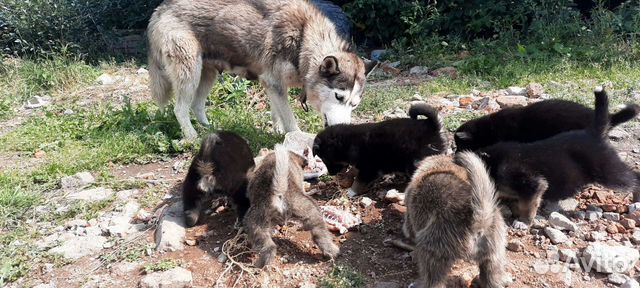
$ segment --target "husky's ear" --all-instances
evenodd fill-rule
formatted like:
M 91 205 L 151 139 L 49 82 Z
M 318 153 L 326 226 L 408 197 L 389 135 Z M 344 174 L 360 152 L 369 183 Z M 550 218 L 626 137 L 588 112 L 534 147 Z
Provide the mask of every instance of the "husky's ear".
M 332 56 L 326 56 L 320 66 L 320 75 L 324 77 L 327 77 L 335 75 L 340 74 L 340 70 L 338 65 L 338 61 L 336 57 Z
M 380 62 L 376 60 L 368 60 L 364 59 L 365 67 L 365 77 L 369 77 L 369 76 L 380 64 Z
M 467 132 L 456 132 L 455 135 L 458 139 L 463 140 L 472 140 L 473 138 L 471 134 Z

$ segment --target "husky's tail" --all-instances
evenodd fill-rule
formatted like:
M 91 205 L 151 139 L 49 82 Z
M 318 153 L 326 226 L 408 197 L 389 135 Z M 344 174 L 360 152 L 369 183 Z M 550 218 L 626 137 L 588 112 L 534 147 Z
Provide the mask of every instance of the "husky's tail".
M 219 135 L 212 133 L 203 138 L 200 147 L 200 149 L 196 158 L 196 169 L 197 173 L 201 176 L 200 180 L 198 184 L 199 188 L 204 191 L 209 192 L 213 191 L 216 183 L 215 174 L 215 165 L 211 161 L 214 152 L 215 146 L 220 140 Z
M 622 109 L 618 112 L 614 114 L 610 115 L 610 123 L 611 127 L 614 127 L 620 124 L 624 123 L 633 119 L 640 113 L 640 106 L 635 104 L 628 104 Z
M 610 125 L 609 112 L 608 114 L 609 101 L 608 96 L 606 92 L 602 86 L 599 86 L 594 89 L 595 99 L 595 116 L 593 124 L 588 129 L 594 137 L 606 138 Z
M 410 118 L 416 120 L 420 115 L 425 116 L 429 120 L 429 124 L 433 126 L 436 131 L 441 131 L 443 126 L 439 117 L 436 109 L 423 102 L 417 102 L 412 104 L 408 112 Z
M 285 194 L 288 189 L 288 175 L 290 162 L 289 153 L 288 149 L 283 145 L 279 144 L 275 146 L 275 165 L 273 173 L 272 190 L 273 188 L 273 207 L 281 213 L 283 213 L 286 209 Z
M 496 191 L 493 183 L 483 162 L 475 153 L 466 151 L 456 154 L 457 162 L 467 169 L 472 190 L 472 198 L 471 198 L 474 217 L 473 231 L 481 231 L 485 232 L 490 230 L 491 226 L 494 225 L 496 214 L 501 213 L 497 205 Z

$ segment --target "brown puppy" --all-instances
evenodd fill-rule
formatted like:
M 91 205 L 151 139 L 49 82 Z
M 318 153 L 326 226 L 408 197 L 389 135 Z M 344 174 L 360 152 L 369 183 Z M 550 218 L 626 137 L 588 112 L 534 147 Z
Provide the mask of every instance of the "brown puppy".
M 303 181 L 303 168 L 306 164 L 306 160 L 301 156 L 289 151 L 283 145 L 276 145 L 275 152 L 266 155 L 250 177 L 248 189 L 248 195 L 252 205 L 246 215 L 244 221 L 244 225 L 252 248 L 260 253 L 254 266 L 261 268 L 273 261 L 276 255 L 276 246 L 271 237 L 271 228 L 277 224 L 284 225 L 288 219 L 293 218 L 300 220 L 303 224 L 305 230 L 310 230 L 313 235 L 313 239 L 325 256 L 333 258 L 339 254 L 339 248 L 332 241 L 332 236 L 326 227 L 320 209 L 312 198 L 304 194 Z
M 504 287 L 504 268 L 506 261 L 505 249 L 506 243 L 506 228 L 501 214 L 497 206 L 495 188 L 481 159 L 473 153 L 464 152 L 456 155 L 454 160 L 451 156 L 439 155 L 425 158 L 419 166 L 406 190 L 407 211 L 403 227 L 404 236 L 413 240 L 415 244 L 413 258 L 417 260 L 420 277 L 416 284 L 417 287 L 445 287 L 445 281 L 449 270 L 457 259 L 471 258 L 478 262 L 480 270 L 480 286 L 485 287 Z

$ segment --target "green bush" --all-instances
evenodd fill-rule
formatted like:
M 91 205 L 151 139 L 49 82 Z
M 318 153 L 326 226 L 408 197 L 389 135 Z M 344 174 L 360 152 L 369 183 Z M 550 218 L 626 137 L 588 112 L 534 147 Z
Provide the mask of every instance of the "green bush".
M 91 56 L 108 51 L 113 39 L 121 30 L 134 29 L 144 29 L 153 10 L 162 0 L 139 1 L 135 0 L 40 0 L 2 0 L 0 4 L 0 43 L 4 48 L 2 53 L 17 55 L 38 55 L 56 53 L 90 54 Z

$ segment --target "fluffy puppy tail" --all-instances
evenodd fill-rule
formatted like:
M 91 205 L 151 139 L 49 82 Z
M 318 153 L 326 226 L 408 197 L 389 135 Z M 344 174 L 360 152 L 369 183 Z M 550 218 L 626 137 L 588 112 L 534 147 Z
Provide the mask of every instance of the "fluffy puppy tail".
M 608 114 L 609 101 L 608 96 L 603 86 L 598 86 L 594 89 L 595 99 L 595 118 L 593 123 L 589 130 L 595 137 L 606 138 L 610 125 L 609 112 Z
M 442 127 L 442 124 L 439 117 L 436 109 L 423 102 L 418 102 L 411 105 L 409 109 L 408 113 L 411 119 L 417 120 L 420 115 L 427 117 L 429 121 L 430 125 L 434 126 L 436 131 L 440 131 Z
M 273 191 L 273 196 L 272 203 L 274 208 L 281 213 L 284 213 L 285 209 L 286 209 L 285 194 L 288 189 L 288 174 L 290 161 L 288 148 L 281 144 L 277 144 L 275 147 L 275 165 L 273 175 L 272 187 Z
M 204 138 L 201 142 L 200 149 L 196 158 L 196 170 L 199 175 L 201 175 L 200 181 L 198 183 L 199 188 L 204 191 L 210 192 L 214 189 L 216 182 L 214 174 L 215 170 L 215 166 L 212 161 L 215 146 L 220 140 L 217 134 L 211 133 Z
M 496 192 L 495 187 L 488 173 L 484 162 L 473 152 L 466 151 L 456 154 L 456 160 L 467 170 L 472 190 L 472 206 L 474 213 L 474 231 L 488 231 L 494 223 L 496 213 L 500 213 L 497 204 Z
M 640 112 L 640 106 L 635 104 L 628 104 L 622 109 L 618 112 L 610 116 L 610 125 L 613 127 L 631 120 L 635 118 Z

